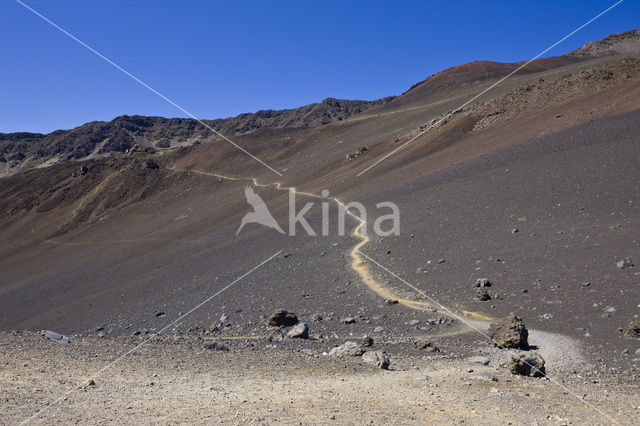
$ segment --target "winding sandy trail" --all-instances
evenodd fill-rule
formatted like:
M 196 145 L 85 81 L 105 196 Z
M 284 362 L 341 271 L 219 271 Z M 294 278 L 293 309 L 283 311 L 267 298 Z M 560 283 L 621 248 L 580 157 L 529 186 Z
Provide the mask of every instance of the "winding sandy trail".
M 292 191 L 296 194 L 313 198 L 332 201 L 344 209 L 344 211 L 358 223 L 351 235 L 360 241 L 350 250 L 349 254 L 351 261 L 350 266 L 368 288 L 384 299 L 394 300 L 407 307 L 417 310 L 441 313 L 446 316 L 458 319 L 466 326 L 460 330 L 461 334 L 475 328 L 476 332 L 486 328 L 486 322 L 494 319 L 481 313 L 470 311 L 462 311 L 460 316 L 452 310 L 432 299 L 421 290 L 409 285 L 431 301 L 429 302 L 419 301 L 400 297 L 375 278 L 368 267 L 369 263 L 359 250 L 372 240 L 363 230 L 367 228 L 367 221 L 348 209 L 346 204 L 336 197 L 327 197 L 309 192 L 299 191 L 294 187 L 283 186 L 280 182 L 262 184 L 255 178 L 235 177 L 193 169 L 172 169 L 173 171 L 199 174 L 234 181 L 251 181 L 255 187 L 268 187 L 273 186 L 276 190 Z

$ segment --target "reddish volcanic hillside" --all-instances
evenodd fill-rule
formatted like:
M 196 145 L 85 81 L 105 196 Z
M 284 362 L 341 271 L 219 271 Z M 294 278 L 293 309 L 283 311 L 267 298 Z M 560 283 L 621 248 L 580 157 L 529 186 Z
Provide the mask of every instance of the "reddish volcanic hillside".
M 405 93 L 410 93 L 415 90 L 423 88 L 433 91 L 449 88 L 460 87 L 471 84 L 476 84 L 482 81 L 500 78 L 509 74 L 521 67 L 526 61 L 511 63 L 503 63 L 488 61 L 476 61 L 466 64 L 457 66 L 441 71 L 414 85 Z M 520 74 L 528 74 L 540 72 L 568 65 L 578 62 L 584 59 L 563 56 L 535 60 L 520 70 Z

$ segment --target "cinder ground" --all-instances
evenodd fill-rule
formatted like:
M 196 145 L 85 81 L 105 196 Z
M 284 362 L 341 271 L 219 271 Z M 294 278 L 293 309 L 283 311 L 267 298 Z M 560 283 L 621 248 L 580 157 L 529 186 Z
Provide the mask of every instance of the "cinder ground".
M 270 346 L 243 346 L 237 342 L 228 342 L 230 352 L 204 350 L 195 345 L 175 344 L 168 340 L 147 343 L 97 378 L 95 372 L 135 346 L 138 341 L 89 338 L 77 339 L 66 345 L 47 341 L 36 335 L 12 335 L 4 333 L 0 336 L 0 395 L 4 424 L 15 424 L 28 419 L 39 410 L 45 410 L 31 420 L 36 424 L 82 423 L 87 424 L 166 424 L 183 423 L 206 424 L 217 423 L 246 424 L 422 424 L 429 422 L 453 424 L 470 423 L 509 424 L 637 424 L 640 419 L 636 384 L 593 380 L 556 367 L 549 380 L 513 376 L 500 366 L 498 353 L 489 353 L 493 360 L 489 366 L 473 364 L 466 359 L 440 359 L 423 355 L 393 357 L 390 372 L 364 364 L 359 358 L 337 358 L 320 355 L 306 355 L 281 343 Z M 95 377 L 95 385 L 83 386 L 90 377 Z M 62 396 L 59 402 L 47 405 Z

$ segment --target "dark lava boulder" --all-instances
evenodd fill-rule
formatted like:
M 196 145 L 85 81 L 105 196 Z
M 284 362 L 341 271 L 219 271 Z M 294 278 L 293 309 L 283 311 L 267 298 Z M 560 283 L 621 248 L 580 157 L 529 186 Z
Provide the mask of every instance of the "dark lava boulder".
M 528 353 L 521 353 L 512 356 L 510 367 L 511 374 L 535 377 L 541 377 L 545 376 L 545 361 L 538 353 L 534 352 Z
M 281 309 L 274 312 L 268 320 L 268 325 L 274 327 L 280 327 L 284 326 L 285 327 L 292 326 L 298 323 L 298 319 L 295 314 Z
M 528 332 L 521 318 L 520 318 L 512 314 L 508 317 L 496 320 L 491 323 L 488 331 L 489 336 L 496 345 L 500 347 L 507 348 L 524 349 L 528 348 Z

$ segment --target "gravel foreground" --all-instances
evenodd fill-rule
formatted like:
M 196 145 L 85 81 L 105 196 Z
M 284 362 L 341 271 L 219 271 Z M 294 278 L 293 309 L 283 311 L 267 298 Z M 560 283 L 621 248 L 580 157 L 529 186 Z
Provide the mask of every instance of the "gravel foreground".
M 30 423 L 137 424 L 211 423 L 252 424 L 327 424 L 423 424 L 427 422 L 513 424 L 640 424 L 640 410 L 636 383 L 618 375 L 594 380 L 573 367 L 554 371 L 549 378 L 531 378 L 511 375 L 500 363 L 500 352 L 489 353 L 490 364 L 486 366 L 466 358 L 401 353 L 392 357 L 390 370 L 381 370 L 357 357 L 337 357 L 302 352 L 294 346 L 276 345 L 267 340 L 225 340 L 228 351 L 204 349 L 201 342 L 177 342 L 170 338 L 152 339 L 100 374 L 95 374 L 144 340 L 129 338 L 72 338 L 68 345 L 47 340 L 35 333 L 0 333 L 0 399 L 2 403 L 2 424 L 19 424 L 43 409 Z

